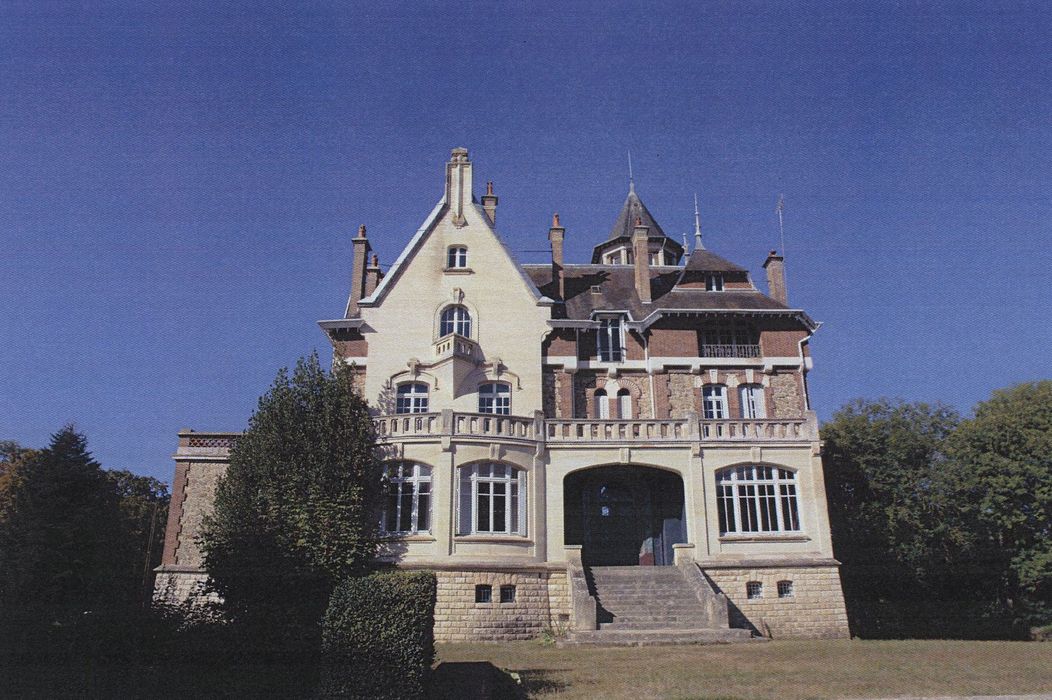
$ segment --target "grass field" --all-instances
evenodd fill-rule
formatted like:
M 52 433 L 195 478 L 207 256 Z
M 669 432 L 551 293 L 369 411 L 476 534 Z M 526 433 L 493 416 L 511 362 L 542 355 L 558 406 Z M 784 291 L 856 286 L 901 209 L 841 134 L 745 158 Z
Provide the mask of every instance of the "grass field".
M 559 649 L 536 642 L 519 642 L 496 645 L 452 644 L 439 645 L 434 697 L 491 697 L 630 698 L 767 698 L 785 700 L 796 698 L 841 698 L 1052 693 L 1052 643 L 943 641 L 837 641 L 780 641 L 725 645 L 602 649 L 598 648 Z

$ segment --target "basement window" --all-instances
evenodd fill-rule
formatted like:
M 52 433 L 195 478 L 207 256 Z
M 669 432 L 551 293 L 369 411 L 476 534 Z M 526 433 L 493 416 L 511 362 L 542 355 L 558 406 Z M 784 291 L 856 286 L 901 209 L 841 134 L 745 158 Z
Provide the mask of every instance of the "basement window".
M 514 603 L 516 595 L 516 587 L 513 585 L 502 585 L 500 588 L 500 603 Z
M 475 590 L 475 603 L 492 603 L 492 585 L 476 585 Z
M 778 598 L 790 598 L 794 597 L 794 589 L 792 581 L 784 580 L 777 583 Z
M 763 586 L 761 582 L 755 581 L 751 581 L 746 584 L 747 599 L 751 600 L 760 599 L 763 597 Z

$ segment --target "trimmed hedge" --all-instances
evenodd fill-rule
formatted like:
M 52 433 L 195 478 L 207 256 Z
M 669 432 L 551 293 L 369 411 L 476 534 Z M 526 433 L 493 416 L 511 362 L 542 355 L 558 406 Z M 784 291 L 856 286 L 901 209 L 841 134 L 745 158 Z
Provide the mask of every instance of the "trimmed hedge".
M 419 698 L 425 694 L 434 656 L 434 611 L 437 585 L 435 575 L 429 572 L 382 572 L 345 580 L 333 592 L 323 622 L 322 643 L 326 666 L 320 694 L 326 697 L 377 698 Z

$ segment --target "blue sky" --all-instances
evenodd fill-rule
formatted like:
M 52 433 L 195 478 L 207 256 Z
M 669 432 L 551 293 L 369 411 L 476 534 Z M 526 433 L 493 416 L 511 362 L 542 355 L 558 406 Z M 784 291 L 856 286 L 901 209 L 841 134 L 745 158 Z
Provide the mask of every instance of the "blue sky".
M 313 321 L 341 314 L 349 285 L 350 237 L 364 222 L 384 264 L 390 264 L 441 195 L 443 165 L 453 145 L 470 148 L 478 182 L 496 182 L 499 228 L 522 262 L 543 262 L 551 211 L 562 214 L 569 260 L 584 262 L 609 229 L 627 190 L 626 151 L 631 148 L 638 191 L 666 232 L 677 236 L 692 229 L 693 192 L 699 193 L 707 247 L 750 268 L 760 282 L 765 251 L 778 245 L 775 200 L 785 193 L 789 299 L 825 323 L 813 341 L 812 402 L 823 419 L 851 398 L 891 396 L 971 407 L 997 387 L 1050 376 L 1052 273 L 1052 10 L 1047 3 L 562 3 L 549 6 L 491 2 L 418 5 L 327 3 L 64 3 L 6 1 L 0 9 L 0 437 L 40 446 L 63 422 L 76 422 L 102 465 L 170 479 L 177 429 L 240 430 L 278 368 L 327 343 Z

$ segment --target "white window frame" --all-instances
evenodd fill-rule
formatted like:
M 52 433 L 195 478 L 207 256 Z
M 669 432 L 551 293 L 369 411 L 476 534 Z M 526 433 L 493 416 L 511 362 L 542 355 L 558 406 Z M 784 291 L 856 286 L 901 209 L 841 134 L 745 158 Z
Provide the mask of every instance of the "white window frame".
M 471 338 L 471 316 L 467 308 L 461 305 L 451 305 L 442 310 L 440 320 L 439 337 L 445 337 L 452 334 L 456 334 L 467 338 Z
M 459 467 L 457 529 L 458 535 L 526 536 L 527 531 L 527 475 L 526 470 L 507 464 L 496 462 L 482 462 Z M 504 529 L 494 528 L 498 503 L 503 499 Z M 480 496 L 485 504 L 488 529 L 479 527 Z M 500 489 L 504 490 L 502 494 L 496 493 Z M 503 475 L 497 476 L 498 471 L 502 471 Z
M 501 415 L 510 415 L 511 401 L 511 390 L 510 385 L 504 382 L 489 382 L 478 385 L 478 413 Z
M 600 362 L 623 362 L 625 353 L 624 342 L 624 324 L 621 316 L 607 316 L 598 318 L 600 325 L 596 332 L 596 354 Z M 604 348 L 604 340 L 606 345 Z
M 727 399 L 727 389 L 726 385 L 720 384 L 707 384 L 702 387 L 703 416 L 705 420 L 725 420 L 729 418 L 728 404 Z
M 797 480 L 795 472 L 781 467 L 770 465 L 746 465 L 723 469 L 715 472 L 717 507 L 720 535 L 798 533 L 802 531 Z
M 757 600 L 763 598 L 763 583 L 759 581 L 748 581 L 746 584 L 746 596 L 747 600 Z
M 396 389 L 396 414 L 405 414 L 424 413 L 428 412 L 429 402 L 429 386 L 422 382 L 407 382 L 398 385 Z
M 432 469 L 426 465 L 413 462 L 393 462 L 385 465 L 385 478 L 389 488 L 381 523 L 382 531 L 388 534 L 416 534 L 422 532 L 431 533 L 433 497 L 431 488 L 432 478 Z M 410 498 L 409 529 L 402 528 L 406 495 Z M 393 514 L 395 527 L 390 528 L 389 517 Z M 422 515 L 426 521 L 425 527 L 420 527 Z M 422 499 L 425 506 L 419 505 Z
M 632 401 L 632 396 L 628 389 L 623 388 L 618 391 L 616 398 L 616 402 L 618 418 L 622 420 L 630 420 L 633 418 Z
M 706 276 L 706 291 L 711 291 L 720 292 L 724 291 L 724 279 L 722 273 L 708 273 Z
M 739 388 L 739 393 L 741 417 L 745 419 L 766 419 L 766 404 L 764 387 L 760 384 L 742 384 Z
M 447 251 L 447 269 L 467 269 L 467 254 L 468 250 L 466 246 L 457 245 L 449 247 Z
M 610 417 L 610 398 L 605 389 L 598 389 L 594 392 L 595 410 L 595 418 L 601 420 L 608 420 Z

